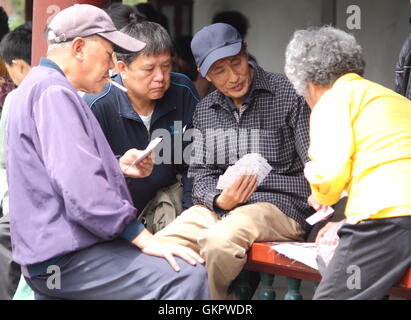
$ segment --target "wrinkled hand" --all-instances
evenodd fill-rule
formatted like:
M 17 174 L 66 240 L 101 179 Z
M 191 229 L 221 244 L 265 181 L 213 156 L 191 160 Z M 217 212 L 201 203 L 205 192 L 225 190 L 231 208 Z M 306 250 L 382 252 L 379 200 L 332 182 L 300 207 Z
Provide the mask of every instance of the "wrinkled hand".
M 335 226 L 335 224 L 340 223 L 338 222 L 329 222 L 321 229 L 320 229 L 316 237 L 315 242 L 318 247 L 319 243 L 319 242 L 321 239 L 325 234 L 328 230 Z
M 170 264 L 176 272 L 181 271 L 179 266 L 174 258 L 175 255 L 183 259 L 192 265 L 196 265 L 198 261 L 198 263 L 204 263 L 204 260 L 194 251 L 190 248 L 160 239 L 154 237 L 148 241 L 142 250 L 145 253 L 151 255 L 165 258 Z
M 153 167 L 153 163 L 152 152 L 144 159 L 136 165 L 130 166 L 134 160 L 138 158 L 143 152 L 142 150 L 134 149 L 129 149 L 120 159 L 120 167 L 124 175 L 128 177 L 137 178 L 144 178 L 148 176 L 152 173 Z
M 313 195 L 311 194 L 308 198 L 307 200 L 308 204 L 312 207 L 317 211 L 321 210 L 322 209 L 327 208 L 328 206 L 320 204 L 320 203 L 316 201 Z
M 237 206 L 244 203 L 248 201 L 248 200 L 257 188 L 257 175 L 240 175 L 231 187 L 226 189 L 216 198 L 215 203 L 218 207 L 224 210 L 231 210 Z
M 166 259 L 170 264 L 176 272 L 181 271 L 179 266 L 173 256 L 177 256 L 183 259 L 192 265 L 196 265 L 198 263 L 204 263 L 204 259 L 194 251 L 192 249 L 168 241 L 154 237 L 146 228 L 141 233 L 137 238 L 133 240 L 133 243 L 142 250 L 143 253 L 154 256 L 162 257 Z

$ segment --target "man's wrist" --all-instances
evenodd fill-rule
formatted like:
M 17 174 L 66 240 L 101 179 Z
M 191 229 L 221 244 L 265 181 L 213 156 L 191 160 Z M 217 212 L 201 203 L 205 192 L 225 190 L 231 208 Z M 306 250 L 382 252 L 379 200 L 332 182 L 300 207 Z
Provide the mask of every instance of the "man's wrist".
M 224 215 L 230 210 L 228 210 L 224 209 L 220 207 L 217 203 L 217 201 L 218 197 L 222 194 L 219 194 L 215 196 L 213 202 L 213 211 L 217 213 L 217 214 Z
M 150 233 L 147 229 L 143 229 L 143 231 L 131 242 L 135 245 L 142 250 L 146 247 L 147 243 L 153 238 L 153 234 Z
M 219 197 L 221 194 L 218 194 L 214 197 L 213 202 L 213 207 L 216 209 L 221 209 L 219 206 L 217 201 Z

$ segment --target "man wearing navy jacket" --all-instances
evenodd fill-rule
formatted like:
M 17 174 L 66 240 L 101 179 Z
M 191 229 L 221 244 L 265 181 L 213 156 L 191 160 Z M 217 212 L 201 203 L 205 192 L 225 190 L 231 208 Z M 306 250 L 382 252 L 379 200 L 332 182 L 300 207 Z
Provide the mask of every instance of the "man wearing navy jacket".
M 128 185 L 135 207 L 141 211 L 146 207 L 146 211 L 155 210 L 158 192 L 174 193 L 178 175 L 182 177 L 183 192 L 179 191 L 175 205 L 176 216 L 183 210 L 192 206 L 192 201 L 191 197 L 192 185 L 187 176 L 187 166 L 184 162 L 183 153 L 187 143 L 182 143 L 183 131 L 190 127 L 195 106 L 199 100 L 197 93 L 191 81 L 184 75 L 171 72 L 172 64 L 171 54 L 172 42 L 166 30 L 157 23 L 145 21 L 140 23 L 132 22 L 121 30 L 132 37 L 146 43 L 146 47 L 138 53 L 124 54 L 117 54 L 117 68 L 120 72 L 112 79 L 126 88 L 127 92 L 110 83 L 106 85 L 102 92 L 97 95 L 88 94 L 83 97 L 92 109 L 115 155 L 120 155 L 130 148 L 145 149 L 151 140 L 158 136 L 164 136 L 162 152 L 155 160 L 156 164 L 151 175 L 143 179 L 130 179 Z M 153 233 L 159 229 L 152 229 Z

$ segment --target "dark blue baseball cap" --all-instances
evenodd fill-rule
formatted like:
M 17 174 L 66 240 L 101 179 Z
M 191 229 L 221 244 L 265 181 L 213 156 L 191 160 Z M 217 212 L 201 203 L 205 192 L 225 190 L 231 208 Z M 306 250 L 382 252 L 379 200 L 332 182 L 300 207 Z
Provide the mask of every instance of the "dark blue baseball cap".
M 197 66 L 200 70 L 202 76 L 206 77 L 209 69 L 214 62 L 224 58 L 236 55 L 240 52 L 242 45 L 242 39 L 237 30 L 229 24 L 220 23 L 216 23 L 203 28 L 195 34 L 191 42 L 191 47 Z

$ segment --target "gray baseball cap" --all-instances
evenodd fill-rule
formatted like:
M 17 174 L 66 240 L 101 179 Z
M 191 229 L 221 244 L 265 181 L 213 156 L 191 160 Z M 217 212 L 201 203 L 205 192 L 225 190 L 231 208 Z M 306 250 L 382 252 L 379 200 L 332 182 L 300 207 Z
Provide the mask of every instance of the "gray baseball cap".
M 203 77 L 207 75 L 208 71 L 212 64 L 218 60 L 228 57 L 236 55 L 240 52 L 242 45 L 242 39 L 237 30 L 229 24 L 220 23 L 216 23 L 203 28 L 195 34 L 191 42 L 191 49 L 197 65 Z
M 93 5 L 81 4 L 76 4 L 61 11 L 56 15 L 52 19 L 48 26 L 48 31 L 47 38 L 49 42 L 53 44 L 65 42 L 73 39 L 77 37 L 86 37 L 96 35 L 100 36 L 112 43 L 116 52 L 123 53 L 137 52 L 141 50 L 145 47 L 145 43 L 129 36 L 122 32 L 118 31 L 108 14 L 103 10 Z

